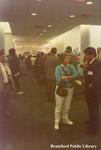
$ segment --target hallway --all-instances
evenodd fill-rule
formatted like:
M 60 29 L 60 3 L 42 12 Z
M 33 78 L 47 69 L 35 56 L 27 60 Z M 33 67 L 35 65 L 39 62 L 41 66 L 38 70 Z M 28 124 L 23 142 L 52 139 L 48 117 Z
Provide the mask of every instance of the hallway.
M 59 131 L 55 131 L 53 128 L 54 118 L 54 103 L 52 103 L 48 101 L 45 93 L 45 87 L 41 85 L 33 85 L 31 78 L 31 77 L 26 76 L 28 77 L 24 77 L 24 79 L 22 82 L 24 89 L 24 95 L 21 95 L 17 96 L 13 95 L 9 105 L 6 112 L 9 116 L 4 119 L 1 115 L 2 120 L 0 124 L 0 133 L 2 133 L 0 146 L 1 144 L 0 150 L 47 150 L 54 149 L 56 148 L 51 148 L 51 144 L 57 145 L 62 144 L 66 145 L 71 144 L 75 145 L 76 144 L 81 144 L 79 145 L 85 144 L 96 145 L 98 149 L 99 150 L 100 150 L 100 137 L 101 135 L 96 136 L 88 134 L 86 131 L 87 126 L 84 122 L 86 121 L 87 117 L 87 111 L 86 104 L 84 98 L 81 93 L 82 93 L 82 89 L 79 89 L 79 87 L 76 87 L 72 104 L 71 113 L 70 115 L 72 119 L 75 123 L 74 126 L 61 125 L 61 129 Z M 85 150 L 91 150 L 89 149 L 85 148 L 87 149 Z M 59 148 L 60 150 L 63 148 Z

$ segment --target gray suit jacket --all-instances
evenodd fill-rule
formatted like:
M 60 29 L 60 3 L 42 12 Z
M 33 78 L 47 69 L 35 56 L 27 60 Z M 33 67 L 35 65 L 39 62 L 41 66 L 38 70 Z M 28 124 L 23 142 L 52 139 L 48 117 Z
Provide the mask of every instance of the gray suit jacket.
M 47 79 L 55 80 L 55 67 L 59 64 L 59 60 L 57 56 L 51 54 L 48 56 L 47 57 L 45 61 L 45 72 Z

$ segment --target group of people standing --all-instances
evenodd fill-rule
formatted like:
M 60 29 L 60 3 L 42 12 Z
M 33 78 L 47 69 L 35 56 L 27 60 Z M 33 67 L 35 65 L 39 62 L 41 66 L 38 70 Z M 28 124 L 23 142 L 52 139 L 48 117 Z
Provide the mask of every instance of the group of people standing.
M 61 62 L 57 67 L 56 65 L 55 72 L 56 85 L 55 94 L 55 102 L 56 100 L 55 109 L 55 119 L 54 128 L 55 130 L 59 130 L 60 126 L 60 120 L 63 123 L 70 125 L 71 125 L 75 124 L 69 118 L 69 112 L 71 104 L 71 102 L 73 94 L 74 86 L 73 81 L 76 79 L 78 79 L 79 74 L 76 68 L 72 63 L 72 58 L 69 52 L 64 54 L 62 54 L 60 58 Z M 84 81 L 85 87 L 84 93 L 86 97 L 88 109 L 89 117 L 88 123 L 90 128 L 89 129 L 90 133 L 94 133 L 94 134 L 98 133 L 99 129 L 99 124 L 100 120 L 99 113 L 99 105 L 101 97 L 101 61 L 95 56 L 97 56 L 96 49 L 92 47 L 89 47 L 84 50 L 84 59 L 85 61 L 83 66 L 84 68 L 84 77 L 85 83 Z M 68 92 L 67 96 L 63 97 L 57 94 L 56 90 L 61 82 L 63 82 Z
M 58 55 L 57 54 L 57 48 L 53 47 L 48 55 L 45 57 L 38 56 L 38 58 L 34 59 L 33 67 L 34 65 L 34 70 L 32 75 L 35 76 L 34 73 L 37 74 L 37 77 L 39 81 L 43 75 L 43 79 L 45 80 L 47 97 L 49 101 L 55 101 L 55 116 L 54 127 L 55 131 L 60 129 L 60 120 L 61 122 L 69 125 L 73 125 L 74 123 L 69 117 L 69 112 L 71 105 L 73 95 L 74 87 L 74 81 L 78 79 L 80 76 L 80 74 L 78 70 L 78 65 L 80 57 L 79 56 L 77 60 L 73 59 L 75 58 L 72 53 L 72 47 L 68 46 L 65 51 L 65 52 Z M 101 96 L 101 64 L 100 60 L 97 59 L 96 49 L 92 47 L 89 47 L 84 50 L 84 63 L 82 66 L 84 70 L 85 88 L 85 96 L 86 96 L 89 115 L 89 121 L 91 132 L 97 133 L 97 132 L 99 128 L 99 104 Z M 3 103 L 3 107 L 5 107 L 9 98 L 9 92 L 12 88 L 12 91 L 16 91 L 17 94 L 24 94 L 21 90 L 20 82 L 19 81 L 21 74 L 19 61 L 14 48 L 9 49 L 9 54 L 6 61 L 5 57 L 5 53 L 3 49 L 0 50 L 0 99 L 2 99 Z M 61 83 L 63 83 L 63 86 L 67 89 L 68 93 L 65 97 L 58 95 L 56 91 L 60 84 Z M 37 66 L 37 69 L 35 69 L 35 66 Z M 41 68 L 39 73 L 39 68 Z M 5 108 L 2 109 L 5 110 Z
M 47 83 L 47 87 L 46 85 L 48 100 L 50 101 L 54 101 L 55 99 L 55 112 L 54 129 L 59 131 L 60 127 L 60 120 L 61 122 L 69 125 L 73 125 L 74 123 L 69 117 L 69 112 L 71 105 L 73 94 L 75 84 L 74 83 L 80 76 L 80 71 L 79 73 L 78 66 L 80 57 L 75 57 L 72 52 L 72 47 L 68 46 L 65 51 L 64 53 L 58 55 L 58 58 L 57 55 L 57 50 L 56 48 L 52 48 L 50 54 L 46 57 L 45 64 L 45 72 Z M 84 50 L 84 60 L 83 65 L 81 65 L 83 69 L 84 89 L 84 94 L 86 98 L 87 102 L 89 116 L 89 120 L 88 122 L 90 129 L 88 130 L 92 133 L 97 133 L 99 129 L 99 104 L 101 96 L 101 62 L 99 59 L 97 54 L 98 54 L 96 49 L 92 47 L 89 47 Z M 63 97 L 57 94 L 57 89 L 59 86 L 62 81 L 64 85 L 68 92 L 67 96 Z

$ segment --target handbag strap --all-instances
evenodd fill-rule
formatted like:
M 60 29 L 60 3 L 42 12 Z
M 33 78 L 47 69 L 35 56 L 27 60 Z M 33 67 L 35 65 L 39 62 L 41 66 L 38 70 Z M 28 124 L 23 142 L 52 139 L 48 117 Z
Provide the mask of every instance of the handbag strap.
M 63 66 L 61 66 L 62 70 L 63 71 L 66 76 L 67 74 Z
M 61 67 L 65 75 L 67 75 L 67 73 L 62 65 Z M 71 74 L 71 69 L 69 65 L 68 67 L 70 71 Z

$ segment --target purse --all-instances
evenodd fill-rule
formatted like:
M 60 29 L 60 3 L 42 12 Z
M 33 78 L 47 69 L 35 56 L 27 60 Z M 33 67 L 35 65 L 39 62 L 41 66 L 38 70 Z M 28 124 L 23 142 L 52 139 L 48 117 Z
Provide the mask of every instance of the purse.
M 66 87 L 64 85 L 62 81 L 61 81 L 56 90 L 56 94 L 62 97 L 66 97 L 68 93 L 68 91 Z M 63 71 L 66 75 L 66 73 L 63 67 L 62 68 Z
M 68 93 L 66 86 L 65 88 L 61 83 L 56 90 L 56 94 L 62 97 L 66 97 Z

